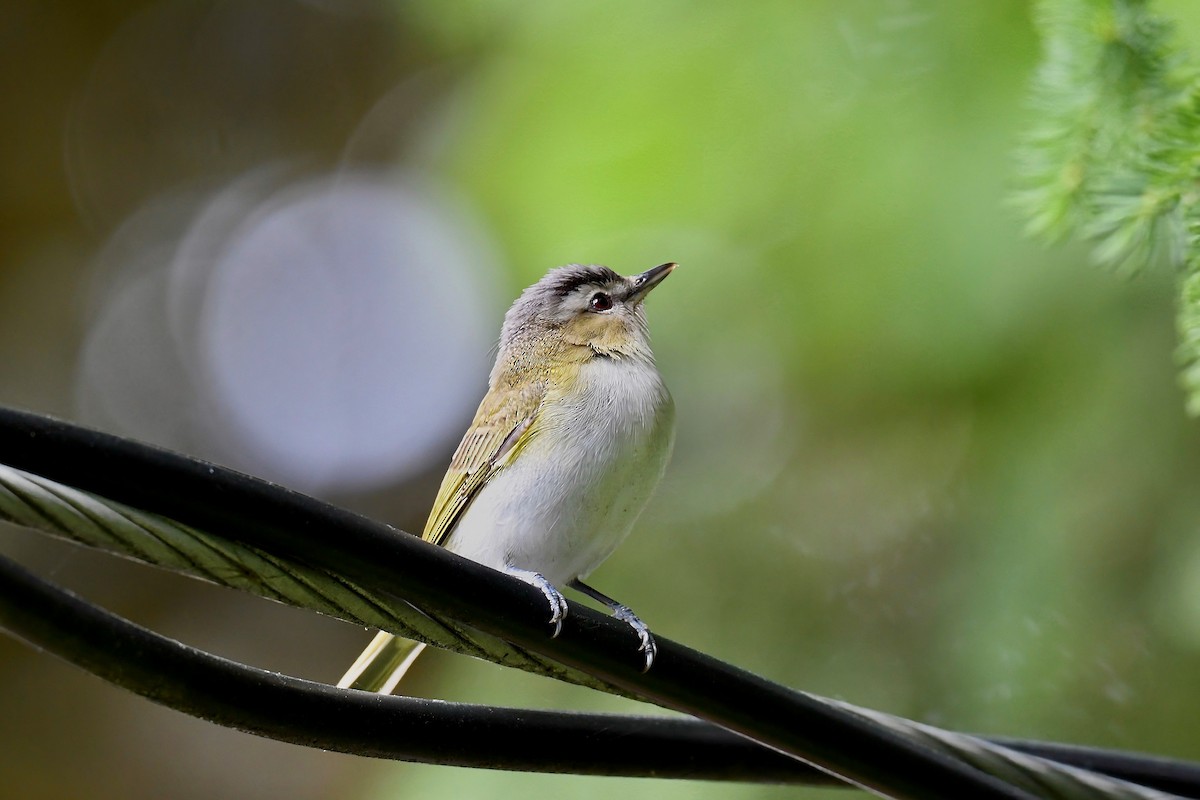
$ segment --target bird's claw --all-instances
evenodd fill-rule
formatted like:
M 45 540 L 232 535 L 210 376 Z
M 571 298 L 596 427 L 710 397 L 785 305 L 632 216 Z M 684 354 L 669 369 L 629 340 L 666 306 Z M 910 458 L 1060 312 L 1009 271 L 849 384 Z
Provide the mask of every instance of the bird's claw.
M 644 622 L 634 614 L 632 610 L 625 606 L 618 606 L 613 609 L 613 616 L 629 625 L 639 637 L 639 652 L 644 654 L 645 662 L 641 672 L 648 672 L 657 657 L 657 646 L 653 636 Z
M 549 623 L 554 626 L 551 638 L 557 638 L 561 632 L 563 623 L 568 613 L 568 606 L 565 598 L 552 583 L 539 573 L 533 571 L 510 568 L 510 572 L 524 581 L 537 588 L 543 593 L 550 606 L 551 613 Z
M 567 602 L 561 593 L 551 584 L 543 578 L 544 585 L 540 586 L 551 607 L 550 624 L 554 626 L 551 638 L 556 638 L 560 635 L 564 621 L 568 612 Z

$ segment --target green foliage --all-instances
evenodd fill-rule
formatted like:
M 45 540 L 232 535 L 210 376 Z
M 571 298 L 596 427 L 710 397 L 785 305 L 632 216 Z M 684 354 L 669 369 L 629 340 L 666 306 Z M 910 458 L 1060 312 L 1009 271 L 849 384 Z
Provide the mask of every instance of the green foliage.
M 1021 151 L 1022 185 L 1016 199 L 1027 215 L 1029 232 L 1047 238 L 1077 237 L 1092 242 L 1095 261 L 1131 273 L 1151 264 L 1164 263 L 1182 270 L 1178 323 L 1183 384 L 1188 392 L 1188 410 L 1200 415 L 1200 214 L 1196 184 L 1200 155 L 1200 82 L 1192 66 L 1172 42 L 1172 25 L 1152 12 L 1146 0 L 1044 0 L 1037 19 L 1044 41 L 1044 56 L 1031 92 L 1038 118 Z

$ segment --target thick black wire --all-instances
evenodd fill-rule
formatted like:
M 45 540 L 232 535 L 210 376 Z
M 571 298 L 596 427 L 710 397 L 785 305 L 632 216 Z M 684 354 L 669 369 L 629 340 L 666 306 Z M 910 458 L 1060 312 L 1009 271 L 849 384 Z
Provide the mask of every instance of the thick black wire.
M 179 643 L 129 622 L 41 579 L 10 560 L 0 556 L 0 627 L 110 682 L 172 708 L 218 724 L 286 742 L 359 755 L 473 767 L 602 775 L 712 779 L 735 781 L 839 783 L 836 779 L 803 763 L 706 724 L 682 718 L 582 714 L 497 708 L 349 691 L 239 664 Z
M 243 665 L 168 639 L 100 608 L 0 557 L 0 627 L 114 684 L 179 711 L 232 728 L 281 741 L 360 755 L 480 768 L 616 776 L 846 786 L 829 774 L 695 719 L 520 710 L 351 692 Z M 1098 750 L 1005 739 L 1005 746 L 1191 798 L 1200 797 L 1200 766 Z
M 1026 799 L 1031 795 L 955 759 L 803 693 L 788 689 L 660 637 L 655 668 L 641 674 L 629 627 L 576 605 L 557 639 L 547 637 L 544 599 L 539 591 L 519 581 L 357 515 L 257 479 L 179 455 L 34 414 L 0 408 L 0 460 L 15 467 L 210 531 L 235 541 L 336 572 L 365 587 L 400 594 L 436 613 L 444 614 L 598 676 L 658 704 L 691 714 L 891 797 L 916 799 L 954 797 Z

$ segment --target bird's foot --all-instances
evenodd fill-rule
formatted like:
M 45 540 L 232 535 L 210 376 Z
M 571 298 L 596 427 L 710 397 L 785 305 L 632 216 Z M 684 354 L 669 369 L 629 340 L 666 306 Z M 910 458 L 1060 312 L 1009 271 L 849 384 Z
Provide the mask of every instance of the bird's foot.
M 644 660 L 643 672 L 648 672 L 657 657 L 657 646 L 653 636 L 646 625 L 634 613 L 631 609 L 584 583 L 577 578 L 567 584 L 576 590 L 602 603 L 609 608 L 615 618 L 624 622 L 630 626 L 638 636 L 639 642 L 638 652 L 643 654 Z
M 626 623 L 632 628 L 639 638 L 639 646 L 638 651 L 644 655 L 645 662 L 642 671 L 647 673 L 653 664 L 657 655 L 657 646 L 653 636 L 645 623 L 641 621 L 631 609 L 623 605 L 618 605 L 612 608 L 614 617 Z
M 565 598 L 557 588 L 538 572 L 513 567 L 509 567 L 507 571 L 516 577 L 537 588 L 542 592 L 549 604 L 551 613 L 549 623 L 555 627 L 550 637 L 555 638 L 561 633 L 563 621 L 566 617 L 568 612 L 568 606 Z

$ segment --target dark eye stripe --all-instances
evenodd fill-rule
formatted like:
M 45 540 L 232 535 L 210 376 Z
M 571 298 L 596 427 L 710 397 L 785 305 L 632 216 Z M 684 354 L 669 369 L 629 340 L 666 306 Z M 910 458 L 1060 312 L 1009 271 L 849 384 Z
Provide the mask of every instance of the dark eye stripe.
M 604 285 L 621 282 L 621 276 L 607 267 L 599 265 L 572 265 L 559 270 L 549 288 L 560 297 L 564 297 L 586 284 Z

